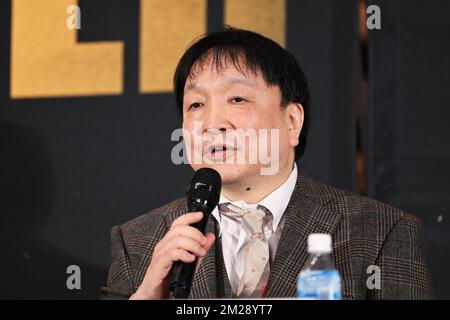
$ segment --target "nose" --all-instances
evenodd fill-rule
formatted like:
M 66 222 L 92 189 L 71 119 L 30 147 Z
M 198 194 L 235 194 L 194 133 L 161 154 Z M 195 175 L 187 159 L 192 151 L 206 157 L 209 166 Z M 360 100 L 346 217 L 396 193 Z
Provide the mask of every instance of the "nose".
M 213 133 L 218 131 L 223 132 L 233 127 L 228 119 L 227 111 L 217 103 L 214 103 L 209 106 L 207 114 L 205 118 L 204 129 L 205 131 Z

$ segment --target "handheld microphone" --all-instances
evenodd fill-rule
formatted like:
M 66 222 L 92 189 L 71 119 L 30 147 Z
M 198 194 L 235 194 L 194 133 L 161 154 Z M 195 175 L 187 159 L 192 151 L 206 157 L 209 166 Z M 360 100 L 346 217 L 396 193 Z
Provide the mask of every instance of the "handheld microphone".
M 220 175 L 216 170 L 209 168 L 203 168 L 196 171 L 188 188 L 186 196 L 187 202 L 188 212 L 202 211 L 203 215 L 202 219 L 198 222 L 191 225 L 204 234 L 209 216 L 213 210 L 219 203 L 221 188 L 221 179 Z M 193 263 L 185 263 L 178 261 L 173 264 L 170 286 L 173 298 L 178 299 L 187 299 L 189 295 L 190 290 L 198 260 L 197 256 Z

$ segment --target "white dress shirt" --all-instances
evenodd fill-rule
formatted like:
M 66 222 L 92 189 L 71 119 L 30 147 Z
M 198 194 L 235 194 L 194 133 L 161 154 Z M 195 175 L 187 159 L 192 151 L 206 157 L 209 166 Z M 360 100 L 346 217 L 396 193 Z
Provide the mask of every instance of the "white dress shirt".
M 242 227 L 242 220 L 234 220 L 220 214 L 217 206 L 212 213 L 215 219 L 219 222 L 223 256 L 228 276 L 232 290 L 235 293 L 244 270 L 244 259 L 243 255 L 237 255 L 247 238 L 246 229 Z M 283 224 L 283 214 L 287 207 L 297 180 L 297 168 L 294 162 L 294 167 L 291 173 L 285 182 L 278 188 L 268 195 L 257 204 L 248 204 L 244 201 L 231 201 L 222 195 L 220 197 L 219 204 L 229 202 L 243 209 L 250 208 L 255 208 L 259 205 L 262 205 L 272 213 L 273 217 L 272 229 L 267 226 L 264 227 L 265 235 L 269 242 L 270 259 L 272 264 L 279 241 L 279 235 L 272 237 L 278 226 Z

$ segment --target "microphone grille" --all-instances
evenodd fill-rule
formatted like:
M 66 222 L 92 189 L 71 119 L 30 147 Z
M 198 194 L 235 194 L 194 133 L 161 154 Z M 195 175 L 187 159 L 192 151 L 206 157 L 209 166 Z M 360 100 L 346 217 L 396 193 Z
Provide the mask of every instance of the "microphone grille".
M 188 201 L 195 202 L 201 202 L 213 208 L 218 204 L 220 198 L 221 186 L 221 179 L 220 175 L 216 170 L 209 168 L 201 168 L 195 172 L 188 190 L 187 195 Z

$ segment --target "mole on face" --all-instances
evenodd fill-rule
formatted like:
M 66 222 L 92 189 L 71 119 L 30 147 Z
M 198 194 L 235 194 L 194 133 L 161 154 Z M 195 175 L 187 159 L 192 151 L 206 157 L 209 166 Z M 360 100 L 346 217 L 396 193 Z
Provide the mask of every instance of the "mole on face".
M 251 189 L 252 188 L 248 187 L 247 186 L 246 191 L 250 191 Z

